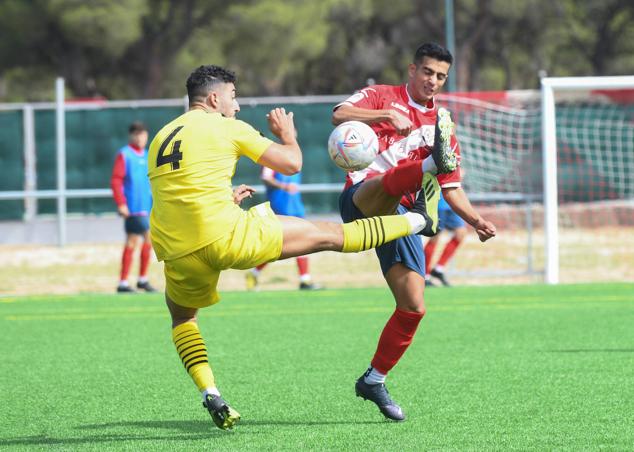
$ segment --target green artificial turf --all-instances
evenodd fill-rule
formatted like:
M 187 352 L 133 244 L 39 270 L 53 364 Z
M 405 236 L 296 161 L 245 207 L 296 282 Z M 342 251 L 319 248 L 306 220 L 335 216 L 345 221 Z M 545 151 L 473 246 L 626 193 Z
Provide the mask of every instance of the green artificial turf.
M 354 396 L 354 380 L 367 368 L 383 326 L 394 309 L 388 290 L 329 290 L 309 293 L 297 292 L 225 293 L 220 304 L 200 312 L 200 323 L 220 391 L 242 415 L 242 420 L 232 432 L 220 431 L 214 426 L 173 347 L 168 317 L 161 295 L 94 295 L 0 298 L 1 356 L 0 450 L 56 449 L 61 450 L 354 450 L 389 451 L 448 450 L 630 450 L 634 448 L 634 284 L 599 285 L 474 287 L 427 290 L 428 312 L 409 351 L 388 377 L 387 386 L 409 418 L 403 423 L 386 423 L 375 406 Z

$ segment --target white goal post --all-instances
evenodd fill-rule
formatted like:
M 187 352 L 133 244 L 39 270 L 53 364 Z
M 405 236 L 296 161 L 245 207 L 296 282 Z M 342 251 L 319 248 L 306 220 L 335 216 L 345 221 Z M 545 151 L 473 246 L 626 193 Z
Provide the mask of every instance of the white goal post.
M 557 155 L 558 157 L 555 99 L 555 92 L 575 90 L 599 90 L 634 89 L 634 76 L 610 76 L 608 77 L 559 77 L 555 78 L 547 77 L 541 79 L 542 101 L 542 148 L 544 199 L 545 258 L 545 282 L 549 284 L 557 284 L 559 280 L 559 229 L 558 180 Z

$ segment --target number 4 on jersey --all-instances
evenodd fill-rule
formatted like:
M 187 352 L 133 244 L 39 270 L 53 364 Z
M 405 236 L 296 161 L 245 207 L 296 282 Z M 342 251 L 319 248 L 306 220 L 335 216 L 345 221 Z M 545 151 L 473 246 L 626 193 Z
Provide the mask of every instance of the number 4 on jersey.
M 175 136 L 184 126 L 179 126 L 170 133 L 168 137 L 164 140 L 159 149 L 157 158 L 156 162 L 156 166 L 159 167 L 170 162 L 172 170 L 180 169 L 179 161 L 182 160 L 183 156 L 182 152 L 180 152 L 180 148 L 181 140 L 176 140 L 172 147 L 172 152 L 166 156 L 164 153 L 168 146 L 171 141 Z

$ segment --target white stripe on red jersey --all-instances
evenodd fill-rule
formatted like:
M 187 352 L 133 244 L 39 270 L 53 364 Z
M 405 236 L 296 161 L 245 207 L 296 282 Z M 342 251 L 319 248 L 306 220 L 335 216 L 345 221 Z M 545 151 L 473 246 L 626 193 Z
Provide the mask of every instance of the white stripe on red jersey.
M 378 110 L 394 110 L 410 119 L 413 124 L 413 129 L 408 136 L 399 135 L 388 121 L 370 124 L 379 139 L 379 153 L 373 162 L 366 168 L 362 170 L 348 173 L 346 180 L 346 188 L 352 185 L 385 172 L 391 168 L 397 166 L 400 162 L 414 160 L 423 160 L 430 155 L 434 140 L 435 125 L 438 107 L 433 99 L 425 106 L 418 104 L 412 100 L 407 91 L 407 85 L 374 85 L 363 89 L 336 106 L 335 109 L 342 105 L 348 105 L 360 108 Z M 458 168 L 449 174 L 438 175 L 438 180 L 441 188 L 460 187 L 460 172 Z M 460 163 L 460 153 L 459 144 L 456 137 L 452 134 L 452 146 Z

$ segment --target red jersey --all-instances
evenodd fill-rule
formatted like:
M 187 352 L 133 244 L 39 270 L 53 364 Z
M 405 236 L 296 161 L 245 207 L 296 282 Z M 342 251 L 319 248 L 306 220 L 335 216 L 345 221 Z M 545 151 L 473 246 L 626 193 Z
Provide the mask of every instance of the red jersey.
M 379 153 L 373 162 L 365 169 L 348 173 L 345 188 L 385 172 L 403 161 L 418 160 L 422 161 L 430 155 L 434 140 L 435 128 L 438 106 L 433 99 L 423 106 L 412 100 L 407 91 L 407 84 L 399 86 L 389 85 L 375 85 L 364 88 L 336 106 L 347 105 L 366 109 L 379 110 L 395 110 L 412 121 L 413 129 L 408 136 L 399 135 L 388 121 L 369 124 L 377 135 L 379 143 Z M 441 187 L 460 187 L 460 171 L 458 166 L 453 172 L 436 176 Z M 460 163 L 460 158 L 459 144 L 454 134 L 450 141 Z M 404 201 L 412 198 L 406 196 Z

